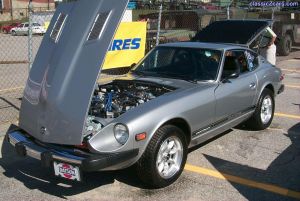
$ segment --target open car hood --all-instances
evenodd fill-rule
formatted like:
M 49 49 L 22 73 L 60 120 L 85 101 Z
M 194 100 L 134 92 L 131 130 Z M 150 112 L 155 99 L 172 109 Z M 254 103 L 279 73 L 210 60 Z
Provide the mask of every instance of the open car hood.
M 244 45 L 249 46 L 254 39 L 258 37 L 261 32 L 270 25 L 270 22 L 262 20 L 225 20 L 221 21 L 216 21 L 209 25 L 201 31 L 197 33 L 193 39 L 193 41 L 203 42 L 220 43 L 228 43 Z
M 30 73 L 25 90 L 20 112 L 20 127 L 34 137 L 43 142 L 70 145 L 76 145 L 82 143 L 84 124 L 96 82 L 101 70 L 103 62 L 112 40 L 128 3 L 128 0 L 80 0 L 72 3 L 63 4 L 56 10 L 47 32 L 44 37 Z

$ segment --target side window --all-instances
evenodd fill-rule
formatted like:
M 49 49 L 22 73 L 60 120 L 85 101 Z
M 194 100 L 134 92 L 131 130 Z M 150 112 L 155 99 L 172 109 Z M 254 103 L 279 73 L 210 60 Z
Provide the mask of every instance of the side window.
M 249 72 L 248 63 L 247 59 L 245 55 L 245 51 L 243 50 L 230 50 L 225 53 L 225 59 L 227 58 L 233 60 L 235 60 L 236 65 L 238 65 L 240 69 L 240 74 Z
M 225 52 L 225 59 L 223 69 L 222 75 L 222 79 L 226 78 L 236 72 L 236 70 L 240 68 L 240 66 L 237 58 L 236 53 L 235 51 L 229 51 Z
M 259 66 L 259 62 L 258 55 L 255 54 L 249 51 L 246 51 L 245 54 L 247 58 L 249 69 L 249 71 L 253 71 Z
M 241 74 L 244 73 L 249 72 L 248 63 L 246 58 L 245 53 L 244 51 L 236 51 L 237 59 L 239 63 L 240 67 L 240 70 Z
M 29 27 L 29 24 L 25 24 L 24 27 Z

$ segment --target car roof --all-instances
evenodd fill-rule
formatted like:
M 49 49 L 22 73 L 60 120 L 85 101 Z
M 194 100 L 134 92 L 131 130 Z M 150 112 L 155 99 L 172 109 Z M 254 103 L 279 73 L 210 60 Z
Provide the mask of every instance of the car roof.
M 194 42 L 177 42 L 173 43 L 168 43 L 160 45 L 158 46 L 163 47 L 175 47 L 192 48 L 200 48 L 213 49 L 220 50 L 235 49 L 246 48 L 245 46 L 233 44 L 228 44 L 216 43 L 212 43 Z

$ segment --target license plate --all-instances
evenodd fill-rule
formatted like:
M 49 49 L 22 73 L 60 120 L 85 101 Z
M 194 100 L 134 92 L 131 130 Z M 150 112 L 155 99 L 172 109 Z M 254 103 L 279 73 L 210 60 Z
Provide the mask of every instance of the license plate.
M 81 181 L 81 178 L 80 171 L 79 167 L 74 166 L 69 164 L 63 163 L 54 162 L 54 167 L 55 175 L 61 177 L 62 177 L 69 180 L 74 180 Z

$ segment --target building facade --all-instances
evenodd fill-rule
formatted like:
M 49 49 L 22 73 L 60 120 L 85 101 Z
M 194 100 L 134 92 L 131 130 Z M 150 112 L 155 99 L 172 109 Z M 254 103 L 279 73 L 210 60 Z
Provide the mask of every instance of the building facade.
M 29 0 L 0 0 L 0 9 L 6 11 L 4 10 L 18 9 L 27 8 L 28 6 Z M 38 7 L 49 8 L 49 9 L 54 8 L 54 0 L 32 0 L 34 7 Z

